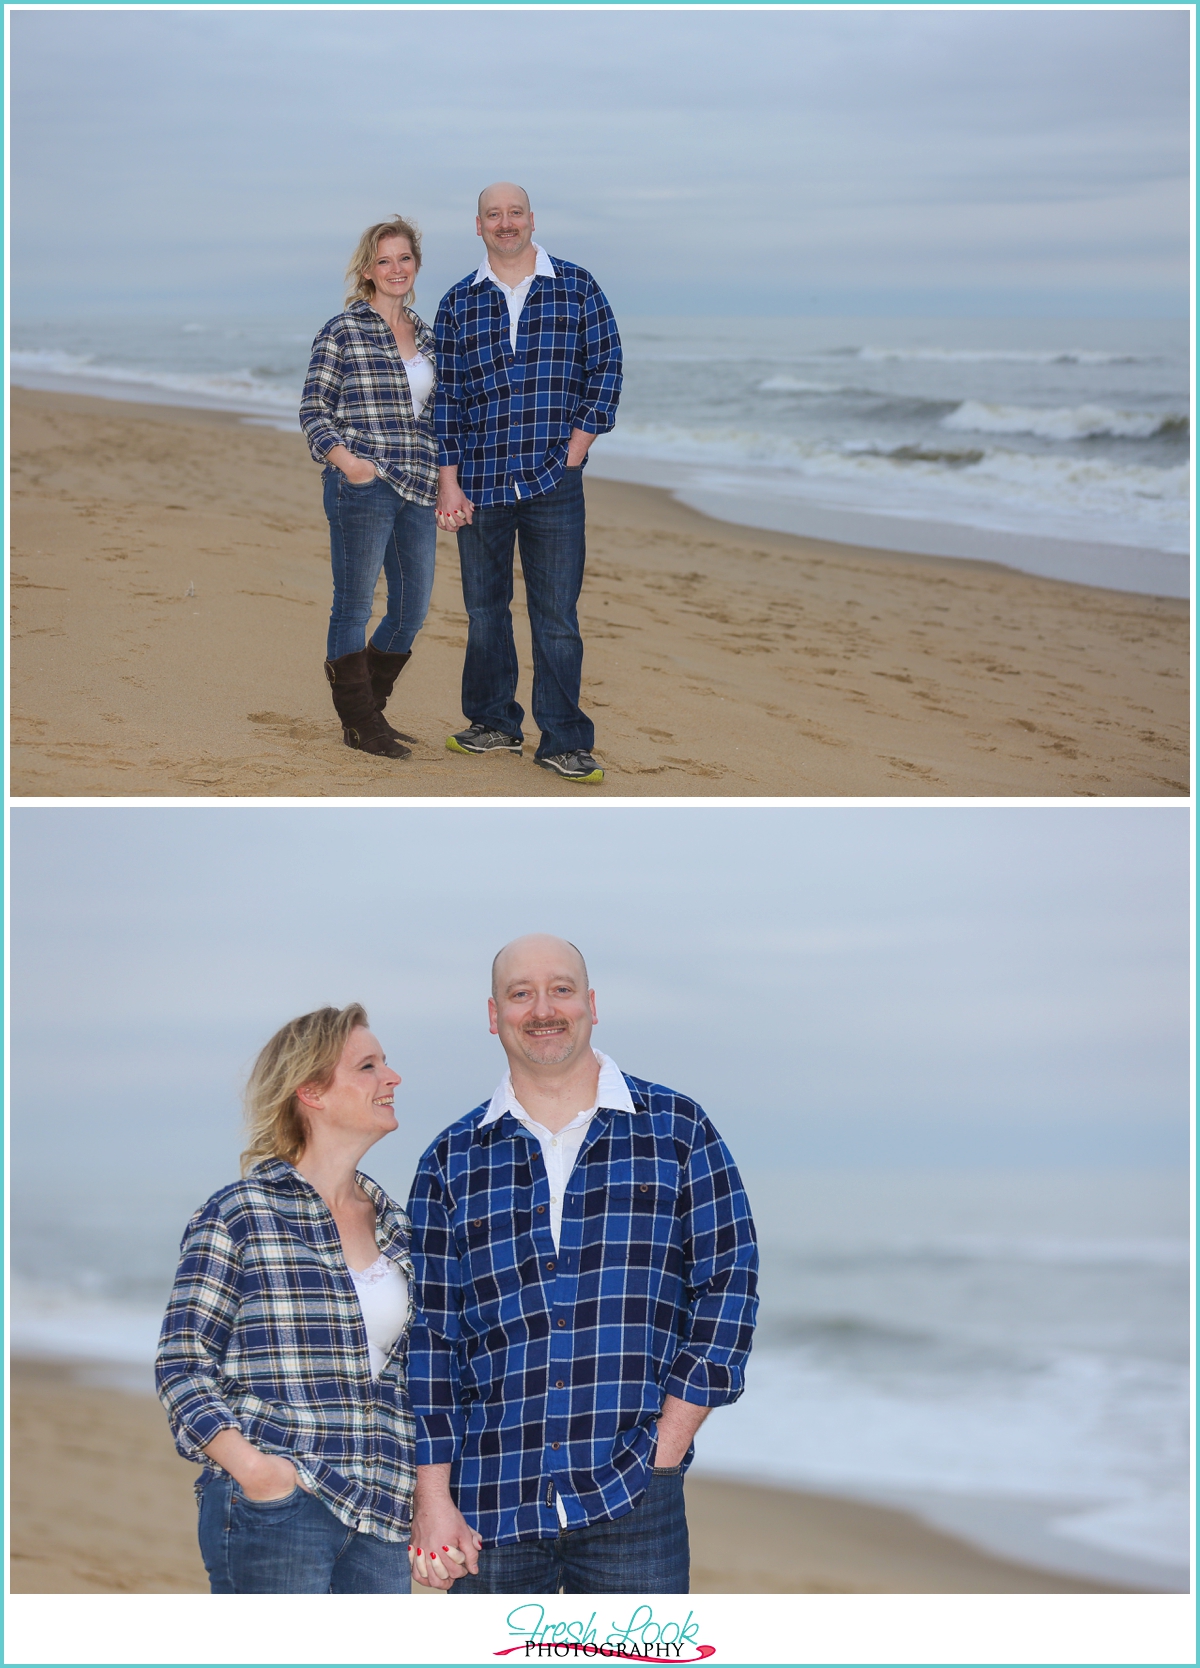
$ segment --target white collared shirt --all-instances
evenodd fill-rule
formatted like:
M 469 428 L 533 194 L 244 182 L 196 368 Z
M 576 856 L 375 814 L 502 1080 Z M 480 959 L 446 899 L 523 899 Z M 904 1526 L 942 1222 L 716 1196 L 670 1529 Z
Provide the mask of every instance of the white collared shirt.
M 483 1129 L 510 1112 L 539 1140 L 550 1190 L 550 1227 L 556 1251 L 559 1245 L 565 1186 L 577 1159 L 589 1122 L 601 1105 L 632 1113 L 636 1111 L 625 1080 L 616 1064 L 607 1055 L 592 1049 L 600 1067 L 596 1101 L 591 1107 L 581 1111 L 561 1130 L 553 1133 L 532 1119 L 516 1098 L 512 1087 L 511 1074 L 507 1074 L 495 1092 L 478 1128 Z
M 541 246 L 535 242 L 531 245 L 536 252 L 536 262 L 534 271 L 516 285 L 510 287 L 497 277 L 491 268 L 489 256 L 485 256 L 472 282 L 472 287 L 490 278 L 501 290 L 507 299 L 510 325 L 510 348 L 515 351 L 520 313 L 525 304 L 534 276 L 556 276 L 550 257 Z

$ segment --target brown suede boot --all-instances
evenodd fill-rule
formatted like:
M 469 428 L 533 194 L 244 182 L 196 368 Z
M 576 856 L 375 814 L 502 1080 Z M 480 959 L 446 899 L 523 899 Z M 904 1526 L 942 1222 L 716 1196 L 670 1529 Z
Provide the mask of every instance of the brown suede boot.
M 398 759 L 410 757 L 410 749 L 399 742 L 377 709 L 372 691 L 366 649 L 325 661 L 324 667 L 331 689 L 334 706 L 343 727 L 343 739 L 346 745 L 376 756 Z
M 386 653 L 375 648 L 372 643 L 368 643 L 366 651 L 371 687 L 377 710 L 382 713 L 392 692 L 396 679 L 412 657 L 412 651 L 400 653 Z M 385 718 L 384 722 L 391 733 L 403 741 L 415 741 L 414 737 L 398 731 Z

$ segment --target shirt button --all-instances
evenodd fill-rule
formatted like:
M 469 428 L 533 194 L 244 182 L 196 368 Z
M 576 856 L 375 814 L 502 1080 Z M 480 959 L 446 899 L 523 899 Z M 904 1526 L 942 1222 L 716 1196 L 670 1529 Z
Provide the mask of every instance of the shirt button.
M 477 1228 L 482 1225 L 482 1219 L 473 1219 L 472 1225 Z
M 546 1269 L 549 1271 L 553 1271 L 555 1268 L 555 1263 L 552 1261 L 546 1263 Z
M 564 1388 L 565 1384 L 563 1380 L 558 1380 L 555 1384 L 555 1388 Z
M 642 1193 L 646 1193 L 648 1190 L 648 1184 L 640 1184 L 639 1189 Z
M 552 1450 L 558 1450 L 562 1444 L 556 1441 L 551 1443 Z
M 545 1207 L 543 1206 L 537 1206 L 536 1209 L 537 1213 L 544 1213 Z
M 552 1196 L 550 1201 L 552 1204 L 558 1202 L 557 1196 Z
M 560 1318 L 557 1323 L 559 1328 L 565 1328 L 566 1324 L 566 1319 Z

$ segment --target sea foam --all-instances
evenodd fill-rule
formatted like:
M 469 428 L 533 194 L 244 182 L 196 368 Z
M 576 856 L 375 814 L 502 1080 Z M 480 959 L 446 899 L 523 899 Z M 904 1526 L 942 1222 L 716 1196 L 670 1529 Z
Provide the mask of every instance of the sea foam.
M 1088 404 L 1067 408 L 1041 409 L 986 403 L 972 400 L 963 402 L 957 409 L 942 419 L 942 427 L 950 430 L 1003 435 L 1025 434 L 1053 441 L 1069 441 L 1103 436 L 1137 439 L 1172 433 L 1186 434 L 1189 422 L 1187 413 L 1160 413 L 1114 410 L 1100 405 Z

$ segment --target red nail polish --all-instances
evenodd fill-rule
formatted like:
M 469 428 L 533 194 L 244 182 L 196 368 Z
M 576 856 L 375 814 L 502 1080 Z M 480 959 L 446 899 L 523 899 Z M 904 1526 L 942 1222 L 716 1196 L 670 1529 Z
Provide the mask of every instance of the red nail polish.
M 447 1552 L 450 1550 L 447 1546 L 443 1546 L 442 1550 Z

